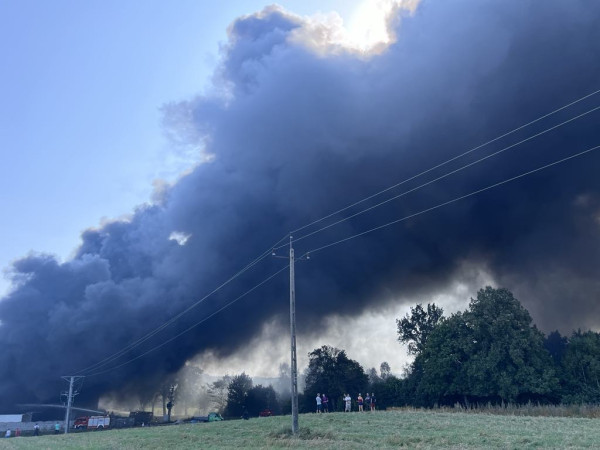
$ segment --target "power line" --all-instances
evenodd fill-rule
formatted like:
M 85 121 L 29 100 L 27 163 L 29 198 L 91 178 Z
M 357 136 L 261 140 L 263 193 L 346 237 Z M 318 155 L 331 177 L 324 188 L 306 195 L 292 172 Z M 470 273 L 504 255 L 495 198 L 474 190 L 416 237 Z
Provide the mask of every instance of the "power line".
M 176 321 L 185 314 L 231 282 L 268 256 L 273 248 L 278 248 L 279 243 L 287 237 L 287 235 L 272 246 L 235 274 L 208 294 L 181 312 L 158 327 L 122 349 L 97 363 L 80 370 L 76 373 L 97 369 L 117 359 L 130 350 L 142 344 Z M 599 93 L 599 89 L 557 109 L 480 145 L 409 178 L 332 213 L 294 230 L 294 232 L 299 231 L 373 198 L 451 162 L 518 131 L 571 106 Z M 356 214 L 316 231 L 300 237 L 295 240 L 300 240 L 372 209 L 419 188 L 452 174 L 469 166 L 467 165 L 428 183 L 387 200 Z M 570 121 L 574 120 L 599 108 L 599 107 L 545 131 L 547 132 Z M 542 134 L 543 132 L 500 151 L 505 150 Z M 469 165 L 475 164 L 498 153 L 497 152 Z
M 455 198 L 401 218 L 370 229 L 311 250 L 307 252 L 312 254 L 355 238 L 387 227 L 453 203 L 527 176 L 584 155 L 593 151 L 600 149 L 599 145 L 561 159 L 560 159 L 523 173 Z M 88 377 L 99 375 L 119 368 L 145 356 L 150 353 L 155 351 L 183 335 L 233 304 L 270 280 L 288 268 L 289 264 L 284 267 L 230 302 L 226 304 L 211 314 L 166 341 L 139 355 L 127 361 L 109 369 L 88 375 Z
M 458 201 L 472 196 L 510 182 L 526 176 L 540 171 L 567 161 L 599 149 L 600 145 L 599 145 L 583 151 L 537 168 L 520 174 L 516 176 L 488 186 L 470 193 L 439 204 L 390 222 L 384 224 L 331 243 L 308 251 L 311 254 L 339 244 L 355 238 L 387 227 L 420 215 Z
M 292 234 L 323 221 L 344 211 L 380 195 L 410 181 L 428 173 L 434 170 L 471 153 L 479 149 L 497 141 L 531 125 L 555 114 L 586 99 L 600 93 L 599 89 L 548 113 L 514 129 L 475 147 L 419 173 L 373 194 L 340 209 L 322 217 L 291 231 Z
M 121 356 L 150 339 L 173 323 L 221 289 L 271 254 L 273 246 L 265 251 L 239 271 L 205 296 L 152 331 L 124 347 L 115 353 L 92 365 L 78 371 L 77 374 L 98 369 L 121 357 Z M 279 244 L 286 236 L 277 241 L 275 245 Z
M 103 374 L 113 370 L 115 370 L 145 356 L 150 353 L 155 351 L 169 343 L 203 323 L 230 306 L 272 279 L 289 267 L 289 264 L 284 267 L 273 274 L 244 293 L 201 320 L 192 325 L 176 335 L 149 350 L 125 362 L 111 368 L 98 372 L 87 375 L 87 377 L 90 377 Z
M 464 170 L 470 167 L 502 153 L 517 146 L 536 138 L 553 130 L 587 115 L 600 109 L 600 106 L 598 106 L 567 120 L 533 135 L 518 142 L 510 145 L 470 163 L 464 165 L 458 168 L 429 181 L 401 193 L 355 213 L 330 224 L 294 239 L 294 243 L 306 238 L 312 236 L 332 227 L 376 208 L 436 182 L 456 173 Z M 282 245 L 274 249 L 280 249 L 287 245 Z
M 263 259 L 270 254 L 270 250 L 267 250 L 238 272 L 205 296 L 191 305 L 187 308 L 158 327 L 132 343 L 128 345 L 119 351 L 101 361 L 77 372 L 78 373 L 97 369 L 113 361 L 129 351 L 145 342 L 176 321 L 185 314 L 194 308 L 235 279 L 244 273 Z

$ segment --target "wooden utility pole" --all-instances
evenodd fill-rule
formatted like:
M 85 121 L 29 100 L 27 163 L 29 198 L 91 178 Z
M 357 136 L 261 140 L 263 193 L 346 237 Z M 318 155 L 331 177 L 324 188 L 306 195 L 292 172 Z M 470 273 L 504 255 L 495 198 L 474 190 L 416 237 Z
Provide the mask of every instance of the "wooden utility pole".
M 294 262 L 294 250 L 292 246 L 292 236 L 290 236 L 290 248 L 289 252 L 290 266 L 290 321 L 291 343 L 291 392 L 292 414 L 292 433 L 296 434 L 298 430 L 298 400 L 297 377 L 296 337 L 295 297 L 295 285 Z
M 70 413 L 73 401 L 74 396 L 78 395 L 79 391 L 75 391 L 73 386 L 75 380 L 84 378 L 84 376 L 62 376 L 63 379 L 69 382 L 69 390 L 67 396 L 67 405 L 65 417 L 65 429 L 64 433 L 67 434 L 69 431 Z

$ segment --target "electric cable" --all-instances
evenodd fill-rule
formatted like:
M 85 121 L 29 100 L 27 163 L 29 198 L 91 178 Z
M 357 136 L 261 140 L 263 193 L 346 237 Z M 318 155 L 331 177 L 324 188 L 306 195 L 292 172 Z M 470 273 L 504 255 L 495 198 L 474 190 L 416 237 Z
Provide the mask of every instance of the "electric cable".
M 297 232 L 375 197 L 423 175 L 490 144 L 574 105 L 594 95 L 600 93 L 599 89 L 514 129 L 430 168 L 400 182 L 362 199 L 299 228 L 295 229 L 292 233 Z M 140 345 L 160 332 L 215 293 L 268 256 L 272 249 L 278 249 L 288 245 L 278 246 L 281 241 L 285 239 L 286 235 L 231 277 L 208 294 L 187 308 L 152 331 L 110 356 L 77 372 L 80 373 L 99 368 L 117 359 L 130 350 Z M 447 174 L 437 179 L 394 197 L 334 223 L 294 240 L 294 242 L 308 237 L 344 221 L 382 205 L 394 199 L 446 177 L 456 172 L 481 161 L 498 153 L 496 153 Z M 599 108 L 596 108 L 545 131 L 546 132 L 591 112 Z M 503 151 L 545 133 L 543 132 L 502 150 Z
M 131 359 L 111 368 L 98 372 L 87 375 L 87 377 L 97 376 L 122 367 L 155 351 L 169 343 L 203 323 L 230 306 L 272 279 L 288 268 L 289 268 L 289 264 L 288 264 L 256 285 L 233 300 L 223 306 L 209 315 L 200 320 L 176 335 L 158 345 Z
M 312 254 L 361 236 L 387 227 L 442 207 L 508 183 L 576 158 L 584 155 L 596 150 L 600 149 L 599 145 L 561 159 L 552 162 L 477 190 L 431 207 L 362 232 L 308 251 L 306 254 Z M 289 264 L 282 268 L 238 297 L 184 330 L 176 335 L 149 350 L 114 367 L 87 375 L 88 377 L 100 375 L 124 366 L 153 352 L 164 346 L 203 323 L 241 299 L 256 289 L 269 281 L 289 267 Z
M 98 369 L 117 359 L 129 351 L 145 342 L 176 321 L 188 312 L 203 302 L 208 298 L 214 294 L 268 256 L 269 256 L 274 246 L 272 246 L 227 280 L 200 299 L 150 332 L 124 347 L 120 350 L 98 362 L 76 372 L 76 374 Z M 279 244 L 283 240 L 287 238 L 287 235 L 277 241 L 275 245 Z
M 570 160 L 599 149 L 599 145 L 583 151 L 555 161 L 518 175 L 477 190 L 470 193 L 436 205 L 431 207 L 390 222 L 384 224 L 356 234 L 305 252 L 312 255 L 314 253 L 364 235 L 387 227 L 431 211 L 491 189 L 529 175 Z
M 291 231 L 291 234 L 295 233 L 340 213 L 397 187 L 408 182 L 464 156 L 514 133 L 576 104 L 590 97 L 600 93 L 600 89 L 584 96 L 529 122 L 488 141 L 434 166 L 400 182 L 386 188 L 378 192 L 364 198 L 349 205 Z
M 540 136 L 587 115 L 600 109 L 600 106 L 598 106 L 567 120 L 544 130 L 520 141 L 510 145 L 470 163 L 464 165 L 427 182 L 396 195 L 369 207 L 334 222 L 297 238 L 292 239 L 294 243 L 314 235 L 357 216 L 361 215 L 376 208 L 443 179 L 502 153 L 506 151 Z M 287 244 L 273 248 L 276 250 L 287 246 Z

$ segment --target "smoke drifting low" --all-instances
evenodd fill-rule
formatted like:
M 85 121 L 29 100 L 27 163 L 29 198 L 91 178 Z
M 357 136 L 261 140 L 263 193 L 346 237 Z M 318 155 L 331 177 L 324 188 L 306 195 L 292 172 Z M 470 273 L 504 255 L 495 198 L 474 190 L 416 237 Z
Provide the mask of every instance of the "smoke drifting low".
M 50 256 L 31 255 L 13 264 L 13 290 L 0 303 L 0 398 L 3 405 L 54 398 L 60 390 L 60 377 L 100 361 L 157 327 L 218 286 L 288 232 L 406 178 L 600 88 L 600 3 L 582 0 L 514 1 L 423 1 L 412 15 L 399 9 L 390 22 L 397 40 L 379 54 L 365 55 L 324 43 L 320 27 L 275 7 L 235 21 L 215 77 L 214 93 L 165 107 L 166 122 L 180 141 L 203 147 L 205 162 L 161 193 L 159 202 L 138 208 L 130 219 L 85 232 L 75 258 L 62 264 Z M 597 327 L 600 287 L 597 275 L 600 259 L 600 154 L 592 154 L 314 254 L 297 279 L 299 333 L 312 333 L 329 315 L 355 315 L 398 298 L 422 298 L 459 279 L 464 264 L 484 266 L 500 284 L 515 291 L 543 330 Z M 432 185 L 296 243 L 298 254 L 435 205 L 600 143 L 598 111 Z M 262 324 L 287 315 L 287 279 L 284 274 L 161 349 L 109 373 L 86 379 L 85 393 L 90 401 L 103 393 L 147 387 L 166 373 L 177 371 L 187 360 L 205 349 L 225 357 L 260 332 Z M 284 266 L 285 260 L 267 258 L 148 342 L 126 354 L 118 363 L 138 356 L 205 317 Z M 600 104 L 599 95 L 393 191 L 398 193 Z

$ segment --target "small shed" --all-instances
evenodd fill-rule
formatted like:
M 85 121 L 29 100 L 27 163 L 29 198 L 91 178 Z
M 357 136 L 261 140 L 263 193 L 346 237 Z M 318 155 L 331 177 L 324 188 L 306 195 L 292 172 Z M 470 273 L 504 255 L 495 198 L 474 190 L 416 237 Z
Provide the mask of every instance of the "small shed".
M 0 415 L 0 422 L 9 423 L 18 423 L 28 421 L 32 420 L 31 419 L 27 420 L 26 414 L 7 414 L 3 415 Z M 30 413 L 29 416 L 31 416 Z

